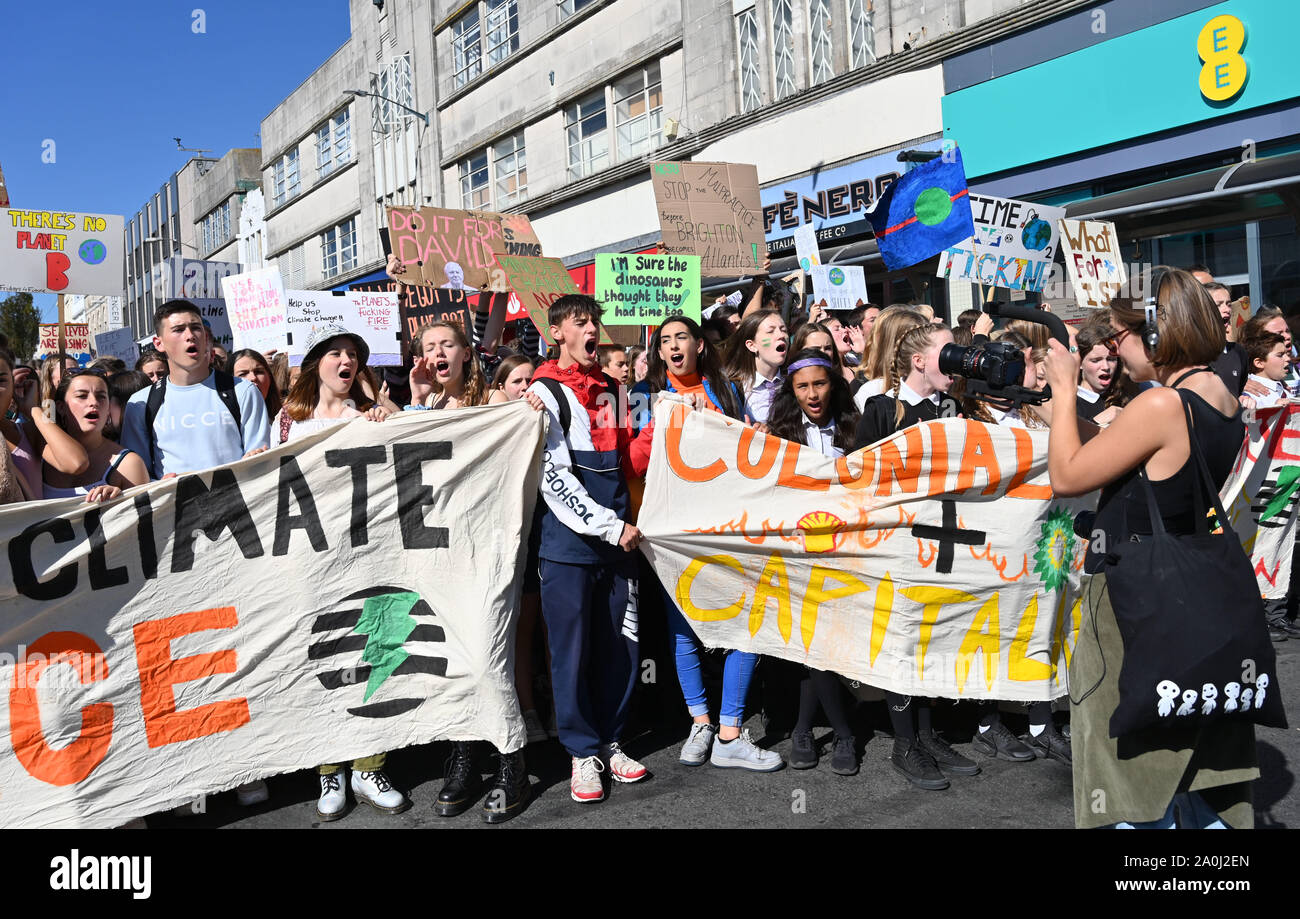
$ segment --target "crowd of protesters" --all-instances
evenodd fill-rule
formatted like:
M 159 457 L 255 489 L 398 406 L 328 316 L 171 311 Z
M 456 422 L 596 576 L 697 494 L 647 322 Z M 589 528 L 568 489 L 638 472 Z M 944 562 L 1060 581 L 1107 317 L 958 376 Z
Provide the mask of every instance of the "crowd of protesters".
M 517 630 L 516 684 L 528 745 L 557 739 L 571 757 L 571 797 L 584 804 L 607 796 L 607 782 L 641 782 L 648 770 L 621 748 L 640 664 L 637 630 L 647 608 L 660 607 L 684 705 L 679 762 L 756 772 L 815 768 L 823 752 L 814 734 L 819 711 L 830 725 L 829 766 L 839 776 L 857 773 L 860 745 L 853 732 L 855 700 L 838 675 L 802 667 L 764 686 L 763 707 L 776 707 L 773 687 L 789 694 L 789 754 L 756 742 L 745 727 L 762 663 L 758 655 L 737 651 L 710 656 L 664 586 L 638 556 L 634 506 L 652 449 L 652 397 L 664 391 L 836 458 L 927 420 L 953 416 L 1052 432 L 1052 485 L 1063 495 L 1088 493 L 1145 460 L 1176 476 L 1186 463 L 1187 445 L 1152 444 L 1127 467 L 1100 471 L 1087 458 L 1159 423 L 1160 402 L 1147 389 L 1186 385 L 1215 413 L 1217 485 L 1243 434 L 1237 404 L 1248 409 L 1278 405 L 1300 393 L 1290 333 L 1281 311 L 1265 307 L 1234 329 L 1232 295 L 1201 266 L 1168 272 L 1156 297 L 1169 322 L 1215 316 L 1213 342 L 1203 332 L 1173 363 L 1214 373 L 1170 380 L 1168 362 L 1139 337 L 1133 304 L 1118 303 L 1070 329 L 1070 348 L 1050 340 L 1045 326 L 966 310 L 951 329 L 925 305 L 899 304 L 833 311 L 760 274 L 747 293 L 715 301 L 700 322 L 674 315 L 649 334 L 647 347 L 599 344 L 601 306 L 588 296 L 562 296 L 549 310 L 549 355 L 528 321 L 506 322 L 506 295 L 485 293 L 472 328 L 432 321 L 415 332 L 405 368 L 369 368 L 365 339 L 341 326 L 316 330 L 298 367 L 284 353 L 220 350 L 193 303 L 173 299 L 156 310 L 154 343 L 131 368 L 109 357 L 84 366 L 57 354 L 35 367 L 0 349 L 0 422 L 8 448 L 0 499 L 12 501 L 81 496 L 88 502 L 111 501 L 133 486 L 231 462 L 339 423 L 380 423 L 397 412 L 447 410 L 520 400 L 550 414 L 546 470 L 595 510 L 584 518 L 546 492 L 528 538 Z M 1142 787 L 1150 806 L 1120 817 L 1119 825 L 1147 825 L 1195 775 L 1204 789 L 1252 780 L 1254 738 L 1233 768 L 1212 776 L 1186 764 L 1211 735 L 1144 772 L 1076 722 L 1074 750 L 1068 706 L 1042 701 L 1008 717 L 1028 726 L 1017 735 L 997 703 L 976 703 L 970 753 L 1012 762 L 1055 761 L 1084 774 Z M 951 778 L 979 774 L 979 760 L 956 750 L 935 726 L 936 701 L 888 692 L 884 703 L 894 742 L 889 761 L 901 778 L 924 790 L 948 789 Z M 497 823 L 524 811 L 531 793 L 523 750 L 495 750 L 495 778 L 483 781 L 476 743 L 454 743 L 434 810 L 453 817 L 485 797 L 484 818 Z M 943 346 L 1005 341 L 1024 357 L 1026 390 L 1051 389 L 1051 398 L 1036 405 L 977 398 L 939 366 Z M 321 820 L 344 816 L 349 782 L 354 797 L 392 814 L 412 805 L 384 772 L 384 750 L 368 757 L 319 767 Z M 1266 622 L 1274 642 L 1300 636 L 1293 605 L 1270 600 Z M 607 398 L 631 392 L 629 418 L 598 418 Z M 236 790 L 244 805 L 267 799 L 268 786 L 259 780 Z M 1190 804 L 1206 826 L 1226 817 L 1198 796 Z M 705 676 L 721 658 L 721 695 L 711 707 Z M 1074 418 L 1094 423 L 1103 433 L 1081 444 Z M 1106 715 L 1095 704 L 1072 713 L 1085 726 Z M 168 423 L 183 416 L 215 420 L 198 426 Z M 393 260 L 388 269 L 401 288 L 402 268 Z

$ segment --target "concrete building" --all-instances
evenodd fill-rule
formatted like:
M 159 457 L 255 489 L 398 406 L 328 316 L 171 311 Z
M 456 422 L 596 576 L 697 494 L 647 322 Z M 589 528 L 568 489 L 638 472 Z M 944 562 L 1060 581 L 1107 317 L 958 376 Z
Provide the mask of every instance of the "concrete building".
M 195 180 L 193 191 L 193 211 L 197 225 L 195 232 L 197 247 L 190 255 L 211 261 L 239 262 L 239 234 L 245 196 L 261 187 L 261 150 L 257 148 L 236 148 L 231 150 Z
M 139 337 L 152 333 L 152 313 L 163 295 L 163 265 L 174 255 L 197 252 L 196 229 L 193 195 L 197 181 L 219 161 L 212 158 L 193 157 L 164 183 L 126 223 L 126 297 L 124 323 L 132 328 Z

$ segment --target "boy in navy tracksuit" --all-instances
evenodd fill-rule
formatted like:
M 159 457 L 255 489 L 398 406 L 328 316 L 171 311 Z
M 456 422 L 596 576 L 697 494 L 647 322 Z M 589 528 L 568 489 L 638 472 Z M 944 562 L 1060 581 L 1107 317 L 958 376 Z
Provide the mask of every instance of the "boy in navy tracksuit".
M 541 487 L 546 508 L 542 523 L 540 550 L 541 600 L 551 653 L 552 683 L 559 738 L 572 757 L 571 795 L 576 802 L 601 801 L 606 794 L 599 774 L 607 769 L 615 781 L 634 782 L 646 777 L 645 767 L 622 752 L 617 743 L 625 722 L 638 666 L 636 557 L 633 553 L 642 536 L 632 523 L 625 471 L 630 437 L 625 389 L 604 374 L 596 361 L 601 307 L 592 297 L 567 294 L 550 306 L 548 321 L 560 356 L 537 369 L 529 390 L 531 404 L 544 406 L 550 415 Z

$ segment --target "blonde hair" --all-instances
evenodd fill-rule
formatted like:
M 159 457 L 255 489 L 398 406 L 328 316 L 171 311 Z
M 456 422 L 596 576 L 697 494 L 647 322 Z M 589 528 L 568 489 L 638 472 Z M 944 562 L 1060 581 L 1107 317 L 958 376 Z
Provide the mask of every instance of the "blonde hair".
M 928 323 L 923 314 L 909 307 L 903 306 L 891 306 L 879 314 L 872 328 L 868 351 L 863 363 L 865 376 L 869 380 L 884 379 L 888 376 L 891 366 L 890 362 L 895 355 L 899 336 L 919 324 Z
M 423 357 L 423 337 L 427 332 L 439 329 L 446 329 L 451 331 L 458 345 L 468 352 L 470 359 L 464 362 L 462 371 L 463 395 L 460 404 L 464 406 L 477 406 L 486 404 L 490 396 L 490 391 L 487 380 L 480 363 L 476 349 L 472 347 L 463 329 L 457 324 L 444 321 L 435 321 L 421 326 L 413 336 L 411 348 L 412 354 L 417 357 Z M 433 385 L 434 393 L 440 395 L 442 391 L 441 385 L 434 381 Z
M 931 338 L 942 328 L 922 319 L 921 323 L 902 332 L 898 337 L 895 345 L 894 358 L 890 366 L 885 389 L 886 393 L 893 392 L 896 404 L 895 428 L 902 424 L 904 413 L 904 406 L 899 391 L 901 384 L 911 372 L 911 363 L 913 357 L 924 352 L 931 345 Z

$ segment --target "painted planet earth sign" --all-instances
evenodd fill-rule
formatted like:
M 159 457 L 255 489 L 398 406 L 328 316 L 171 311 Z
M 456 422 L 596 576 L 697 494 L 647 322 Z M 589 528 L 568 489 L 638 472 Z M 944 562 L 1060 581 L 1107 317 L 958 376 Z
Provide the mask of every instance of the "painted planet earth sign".
M 845 274 L 840 268 L 833 268 L 828 273 L 828 279 L 833 285 L 840 286 L 845 282 Z
M 809 271 L 811 267 L 811 263 L 809 258 L 803 256 L 799 261 L 801 267 L 805 272 Z
M 1049 244 L 1052 234 L 1052 227 L 1048 222 L 1036 217 L 1027 223 L 1022 232 L 1022 243 L 1026 249 L 1038 251 L 1044 249 Z
M 102 263 L 107 256 L 107 248 L 102 242 L 96 239 L 87 239 L 80 246 L 78 252 L 80 258 L 86 263 L 92 265 L 96 265 Z
M 915 200 L 914 211 L 919 222 L 928 226 L 934 226 L 943 222 L 948 216 L 952 209 L 952 197 L 946 189 L 937 186 L 928 188 L 921 192 Z

